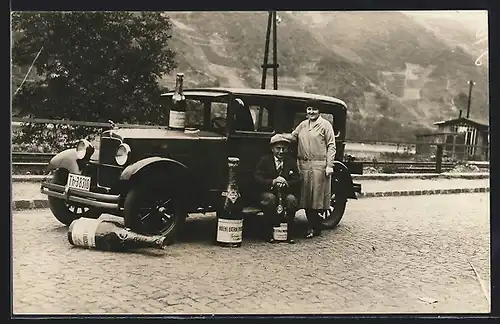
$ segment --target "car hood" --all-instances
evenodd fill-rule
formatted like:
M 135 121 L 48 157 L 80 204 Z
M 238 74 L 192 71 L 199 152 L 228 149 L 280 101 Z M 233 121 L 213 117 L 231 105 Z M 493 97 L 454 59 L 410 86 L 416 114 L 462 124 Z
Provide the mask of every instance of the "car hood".
M 195 130 L 197 131 L 183 131 L 171 130 L 159 128 L 124 128 L 122 129 L 116 129 L 107 131 L 111 137 L 119 138 L 123 140 L 128 139 L 179 139 L 194 140 L 206 138 L 209 139 L 220 139 L 222 140 L 226 138 L 225 136 L 214 132 Z
M 225 136 L 214 132 L 204 131 L 197 131 L 193 132 L 189 131 L 180 131 L 157 128 L 123 128 L 119 129 L 108 130 L 103 132 L 100 138 L 96 138 L 92 143 L 95 149 L 94 153 L 91 157 L 92 160 L 99 160 L 100 151 L 102 138 L 110 137 L 118 139 L 129 144 L 136 143 L 134 146 L 137 148 L 137 143 L 139 143 L 140 150 L 146 150 L 154 151 L 166 141 L 170 142 L 175 145 L 169 146 L 169 152 L 178 151 L 182 151 L 189 150 L 190 145 L 187 144 L 190 143 L 194 144 L 199 140 L 212 141 L 223 141 L 228 138 Z M 134 152 L 138 150 L 135 148 Z

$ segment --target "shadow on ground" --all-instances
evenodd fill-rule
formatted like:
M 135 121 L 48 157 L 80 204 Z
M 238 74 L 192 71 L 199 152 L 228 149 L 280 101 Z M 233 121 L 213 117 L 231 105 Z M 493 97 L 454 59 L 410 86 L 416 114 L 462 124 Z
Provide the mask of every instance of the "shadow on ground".
M 201 242 L 214 243 L 216 236 L 216 226 L 217 222 L 215 216 L 201 216 L 197 217 L 188 217 L 185 224 L 183 231 L 179 233 L 177 241 L 182 243 L 193 242 Z M 264 224 L 262 216 L 248 216 L 244 219 L 243 232 L 243 239 L 251 241 L 264 241 Z M 308 226 L 305 218 L 297 217 L 296 219 L 297 233 L 297 237 L 304 237 Z
M 191 242 L 211 244 L 215 243 L 216 235 L 216 225 L 217 223 L 215 215 L 195 215 L 187 218 L 184 227 L 179 233 L 176 242 L 181 243 L 187 243 Z M 247 241 L 264 241 L 264 225 L 263 216 L 259 216 L 251 215 L 244 218 L 243 239 Z M 307 229 L 307 221 L 305 217 L 298 215 L 296 218 L 296 227 L 297 229 L 296 238 L 302 238 L 305 236 Z M 123 219 L 115 216 L 105 214 L 100 217 L 100 219 L 113 221 L 118 221 L 119 223 L 123 223 Z M 57 233 L 66 234 L 68 230 L 67 226 L 62 225 L 53 228 L 51 231 Z

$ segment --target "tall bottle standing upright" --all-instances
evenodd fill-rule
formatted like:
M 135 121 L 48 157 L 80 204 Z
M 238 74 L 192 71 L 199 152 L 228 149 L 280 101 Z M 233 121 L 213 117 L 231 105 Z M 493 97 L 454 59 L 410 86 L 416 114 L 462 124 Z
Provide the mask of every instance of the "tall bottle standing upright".
M 179 130 L 183 131 L 185 128 L 186 101 L 183 91 L 183 83 L 184 73 L 177 73 L 176 78 L 176 83 L 174 93 L 172 97 L 171 107 L 169 113 L 169 128 L 175 130 Z
M 276 216 L 276 222 L 273 226 L 273 239 L 278 242 L 285 242 L 288 238 L 288 224 L 286 216 L 286 212 L 280 188 L 276 188 L 277 201 Z
M 119 223 L 97 219 L 85 218 L 80 218 L 73 221 L 70 225 L 68 231 L 68 240 L 71 245 L 85 248 L 112 251 L 117 251 L 129 249 L 150 247 L 163 249 L 167 242 L 163 236 L 152 236 L 139 234 L 126 229 Z
M 239 163 L 239 159 L 235 157 L 228 157 L 228 164 L 229 172 L 228 179 L 228 183 L 226 191 L 222 193 L 223 199 L 223 203 L 217 211 L 217 225 L 216 244 L 220 246 L 229 247 L 240 247 L 242 242 L 243 226 L 242 201 L 238 186 L 236 182 L 236 170 Z

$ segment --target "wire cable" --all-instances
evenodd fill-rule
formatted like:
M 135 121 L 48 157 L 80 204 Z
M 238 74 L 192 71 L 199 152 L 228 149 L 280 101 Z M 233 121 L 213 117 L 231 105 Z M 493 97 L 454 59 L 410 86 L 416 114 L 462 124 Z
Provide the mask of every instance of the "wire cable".
M 13 95 L 14 97 L 21 88 L 25 82 L 31 71 L 33 67 L 35 62 L 39 56 L 43 49 L 43 45 L 38 52 L 32 63 L 27 72 L 23 80 Z

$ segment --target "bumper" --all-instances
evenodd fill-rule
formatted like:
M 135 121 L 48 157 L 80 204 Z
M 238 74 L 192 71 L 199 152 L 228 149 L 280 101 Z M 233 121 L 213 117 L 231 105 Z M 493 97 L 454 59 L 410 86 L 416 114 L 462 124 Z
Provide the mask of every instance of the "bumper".
M 42 182 L 41 187 L 41 192 L 51 197 L 62 199 L 68 202 L 73 202 L 87 206 L 105 209 L 110 209 L 119 210 L 119 195 L 104 194 L 70 188 L 65 186 L 46 182 Z

